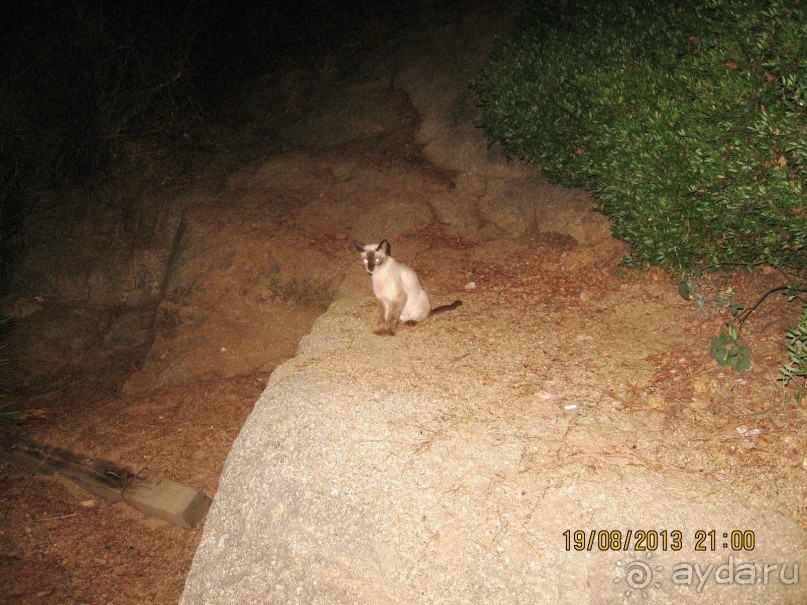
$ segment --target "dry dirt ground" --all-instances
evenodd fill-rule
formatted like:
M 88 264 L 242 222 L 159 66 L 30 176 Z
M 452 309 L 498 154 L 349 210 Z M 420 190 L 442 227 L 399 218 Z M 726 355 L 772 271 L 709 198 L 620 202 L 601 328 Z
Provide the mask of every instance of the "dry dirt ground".
M 18 348 L 15 389 L 7 388 L 6 403 L 48 410 L 46 419 L 9 429 L 40 442 L 115 461 L 148 476 L 169 478 L 214 494 L 229 448 L 276 365 L 294 355 L 298 340 L 349 282 L 370 288 L 350 241 L 358 226 L 344 222 L 344 216 L 363 215 L 361 229 L 391 236 L 401 259 L 416 268 L 438 304 L 463 291 L 486 313 L 517 309 L 524 321 L 511 324 L 514 335 L 541 325 L 546 336 L 532 364 L 477 378 L 482 385 L 499 385 L 512 414 L 518 414 L 519 394 L 527 390 L 564 403 L 570 411 L 586 402 L 589 392 L 606 393 L 613 410 L 634 412 L 645 429 L 610 452 L 597 447 L 597 428 L 582 422 L 524 452 L 523 468 L 537 470 L 572 464 L 626 464 L 719 477 L 742 493 L 761 494 L 785 516 L 806 527 L 807 415 L 800 401 L 803 383 L 784 388 L 776 380 L 785 351 L 782 334 L 797 312 L 780 297 L 769 299 L 747 323 L 743 335 L 753 348 L 753 368 L 741 377 L 714 364 L 708 346 L 728 317 L 717 295 L 748 304 L 780 281 L 775 272 L 716 276 L 698 281 L 706 303 L 680 299 L 677 281 L 657 271 L 635 271 L 618 268 L 619 246 L 588 246 L 567 233 L 532 230 L 511 238 L 490 229 L 473 239 L 453 235 L 429 208 L 429 200 L 452 192 L 454 174 L 424 158 L 415 136 L 420 117 L 402 90 L 376 84 L 348 88 L 341 107 L 360 106 L 365 110 L 351 119 L 348 137 L 328 115 L 289 132 L 285 149 L 230 174 L 224 181 L 185 191 L 180 208 L 185 225 L 181 248 L 152 326 L 145 315 L 131 314 L 119 322 L 108 307 L 64 303 L 51 295 L 14 297 L 3 304 L 20 318 L 9 346 Z M 61 480 L 38 476 L 3 463 L 0 468 L 0 599 L 1 603 L 176 604 L 202 530 L 187 531 L 149 518 L 123 504 L 109 504 Z M 483 320 L 471 321 L 479 339 L 479 351 L 500 366 L 509 334 L 485 334 Z M 458 409 L 425 429 L 429 440 L 478 420 L 479 411 Z M 127 338 L 153 329 L 155 337 L 146 350 L 126 348 Z M 410 212 L 403 220 L 391 222 L 379 199 Z M 548 187 L 537 193 L 536 206 L 565 194 Z M 367 330 L 372 329 L 376 311 L 368 297 Z M 23 345 L 36 340 L 35 351 Z

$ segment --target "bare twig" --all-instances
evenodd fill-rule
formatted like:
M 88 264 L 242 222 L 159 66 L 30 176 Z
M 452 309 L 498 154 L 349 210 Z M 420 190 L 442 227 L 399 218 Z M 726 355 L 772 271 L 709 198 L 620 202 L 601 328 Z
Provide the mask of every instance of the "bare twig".
M 738 315 L 737 320 L 738 325 L 742 326 L 746 320 L 747 320 L 751 313 L 757 309 L 768 296 L 774 293 L 784 291 L 799 292 L 803 289 L 792 284 L 788 284 L 776 287 L 769 290 L 765 293 L 751 306 Z

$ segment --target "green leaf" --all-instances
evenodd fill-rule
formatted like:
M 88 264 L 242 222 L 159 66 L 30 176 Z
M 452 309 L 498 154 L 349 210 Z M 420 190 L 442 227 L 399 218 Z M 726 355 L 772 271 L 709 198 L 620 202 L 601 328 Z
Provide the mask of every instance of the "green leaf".
M 737 339 L 738 337 L 736 329 L 732 324 L 721 330 L 719 335 L 712 341 L 710 352 L 719 365 L 726 367 L 730 367 L 735 371 L 739 373 L 745 373 L 751 366 L 750 349 L 746 346 L 738 344 Z

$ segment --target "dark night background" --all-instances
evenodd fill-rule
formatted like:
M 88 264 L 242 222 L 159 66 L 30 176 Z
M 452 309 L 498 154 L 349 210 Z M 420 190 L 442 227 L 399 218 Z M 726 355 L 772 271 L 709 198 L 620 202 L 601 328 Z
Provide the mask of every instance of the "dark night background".
M 37 132 L 53 128 L 73 134 L 90 146 L 103 144 L 96 138 L 115 135 L 162 105 L 195 103 L 203 109 L 211 109 L 232 86 L 291 61 L 313 62 L 318 55 L 339 48 L 357 50 L 367 24 L 376 21 L 389 30 L 404 19 L 414 4 L 347 1 L 337 3 L 320 1 L 228 2 L 159 1 L 133 2 L 59 2 L 46 0 L 18 4 L 4 16 L 2 37 L 4 114 L 2 122 L 4 145 L 25 145 L 32 136 L 12 127 L 24 125 Z M 77 176 L 92 167 L 79 165 L 53 171 L 56 178 Z M 94 157 L 96 165 L 104 158 Z
M 436 6 L 435 2 L 391 3 L 378 0 L 237 2 L 148 0 L 143 2 L 120 2 L 35 0 L 7 7 L 0 25 L 0 54 L 2 65 L 0 131 L 0 289 L 7 289 L 21 243 L 21 230 L 25 214 L 36 204 L 31 191 L 87 185 L 117 161 L 173 148 L 191 128 L 204 128 L 218 109 L 231 103 L 238 88 L 256 77 L 289 68 L 311 69 L 326 57 L 344 67 L 352 58 L 383 42 L 399 28 Z

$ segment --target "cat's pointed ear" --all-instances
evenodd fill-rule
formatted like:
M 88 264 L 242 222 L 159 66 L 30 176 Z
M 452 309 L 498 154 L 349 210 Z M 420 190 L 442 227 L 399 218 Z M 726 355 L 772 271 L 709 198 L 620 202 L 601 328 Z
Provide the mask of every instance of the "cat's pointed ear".
M 386 255 L 389 256 L 390 254 L 390 246 L 389 242 L 385 239 L 378 244 L 376 250 L 383 250 Z
M 353 240 L 353 243 L 356 248 L 359 252 L 363 252 L 365 247 L 365 244 L 357 240 Z

